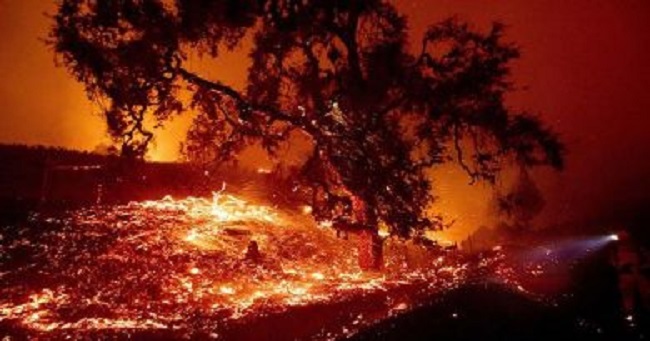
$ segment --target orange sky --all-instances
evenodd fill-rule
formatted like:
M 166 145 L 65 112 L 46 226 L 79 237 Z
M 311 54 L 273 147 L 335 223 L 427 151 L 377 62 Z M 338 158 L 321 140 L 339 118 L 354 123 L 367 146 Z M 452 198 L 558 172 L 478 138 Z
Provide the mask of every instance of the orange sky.
M 559 176 L 546 177 L 543 184 L 552 202 L 546 210 L 565 217 L 583 216 L 594 211 L 602 213 L 614 206 L 632 205 L 647 198 L 650 190 L 650 121 L 646 113 L 650 105 L 650 97 L 647 93 L 650 88 L 650 34 L 650 2 L 642 0 L 603 1 L 599 0 L 546 1 L 534 0 L 488 1 L 452 0 L 401 1 L 397 4 L 409 15 L 413 37 L 419 37 L 428 23 L 455 14 L 484 28 L 491 20 L 499 20 L 509 25 L 507 39 L 515 41 L 522 47 L 523 56 L 513 69 L 517 85 L 528 88 L 514 93 L 508 101 L 512 105 L 537 111 L 562 134 L 570 150 L 567 171 Z M 107 141 L 102 119 L 95 114 L 96 109 L 85 97 L 82 86 L 74 81 L 65 70 L 54 65 L 52 53 L 39 39 L 46 36 L 49 23 L 44 13 L 54 11 L 53 0 L 0 0 L 0 143 L 20 143 L 53 145 L 90 150 Z M 182 120 L 178 120 L 159 135 L 152 156 L 160 161 L 174 159 L 178 149 L 177 143 L 184 136 Z M 243 52 L 227 55 L 211 73 L 234 85 L 242 85 L 246 64 Z M 484 195 L 465 194 L 454 204 L 467 212 L 482 212 Z M 449 192 L 458 192 L 465 180 L 444 184 Z

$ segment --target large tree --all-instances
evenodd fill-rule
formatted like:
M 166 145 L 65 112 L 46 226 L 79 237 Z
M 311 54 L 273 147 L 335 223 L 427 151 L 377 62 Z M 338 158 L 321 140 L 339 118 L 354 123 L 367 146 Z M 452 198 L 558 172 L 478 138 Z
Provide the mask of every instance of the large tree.
M 210 157 L 219 161 L 232 159 L 244 148 L 256 142 L 272 155 L 298 131 L 309 138 L 312 151 L 300 172 L 311 193 L 314 216 L 321 221 L 345 216 L 347 226 L 376 231 L 378 224 L 385 224 L 394 235 L 407 236 L 437 224 L 425 214 L 433 198 L 428 169 L 446 161 L 457 162 L 473 180 L 493 180 L 502 166 L 512 161 L 524 166 L 547 165 L 561 168 L 563 149 L 555 134 L 529 113 L 513 111 L 504 105 L 504 95 L 513 88 L 508 79 L 510 61 L 519 56 L 516 46 L 502 41 L 503 25 L 495 24 L 485 33 L 453 18 L 430 26 L 410 49 L 407 21 L 388 0 L 61 0 L 49 40 L 63 64 L 85 85 L 90 98 L 101 103 L 111 134 L 121 142 L 124 155 L 142 156 L 153 136 L 144 122 L 162 123 L 175 114 L 192 109 L 198 114 L 188 135 L 186 151 L 190 156 L 210 148 Z M 218 76 L 209 78 L 188 66 L 188 56 L 216 60 L 224 50 L 234 50 L 250 37 L 252 43 L 246 90 L 238 90 L 220 81 L 218 69 L 210 73 Z

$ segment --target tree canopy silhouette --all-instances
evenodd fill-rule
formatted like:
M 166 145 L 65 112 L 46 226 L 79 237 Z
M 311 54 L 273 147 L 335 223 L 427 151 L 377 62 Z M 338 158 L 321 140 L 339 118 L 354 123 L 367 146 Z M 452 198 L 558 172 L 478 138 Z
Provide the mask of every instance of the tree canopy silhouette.
M 302 179 L 311 192 L 313 213 L 319 221 L 347 214 L 352 225 L 375 230 L 381 222 L 390 228 L 391 233 L 403 236 L 438 225 L 425 211 L 433 199 L 428 169 L 444 162 L 457 162 L 473 180 L 493 181 L 503 163 L 516 162 L 524 166 L 547 165 L 562 168 L 564 150 L 556 135 L 531 113 L 512 111 L 504 105 L 504 95 L 514 87 L 508 79 L 510 62 L 519 56 L 516 46 L 502 40 L 504 26 L 496 23 L 486 32 L 477 32 L 468 24 L 452 18 L 430 26 L 415 48 L 409 48 L 407 19 L 388 1 L 376 0 L 61 0 L 49 40 L 63 65 L 85 85 L 90 98 L 101 103 L 111 135 L 121 142 L 124 155 L 142 156 L 153 136 L 144 121 L 162 123 L 174 115 L 193 108 L 198 114 L 188 135 L 187 150 L 189 155 L 210 148 L 214 160 L 229 160 L 249 144 L 259 143 L 272 155 L 297 131 L 310 138 L 311 153 L 301 170 Z M 251 61 L 246 89 L 241 91 L 222 82 L 218 76 L 210 78 L 189 67 L 188 56 L 215 59 L 224 51 L 239 47 L 248 36 L 252 39 Z

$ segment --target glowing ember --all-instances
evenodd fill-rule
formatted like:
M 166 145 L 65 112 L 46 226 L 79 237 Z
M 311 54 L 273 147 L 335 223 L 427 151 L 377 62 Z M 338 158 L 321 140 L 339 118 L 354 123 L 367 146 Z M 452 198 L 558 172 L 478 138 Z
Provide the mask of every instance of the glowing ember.
M 364 273 L 357 266 L 356 241 L 336 238 L 333 230 L 317 226 L 302 214 L 280 211 L 269 206 L 256 204 L 218 191 L 211 200 L 191 197 L 179 201 L 168 196 L 158 201 L 133 202 L 124 206 L 98 207 L 74 211 L 61 217 L 35 217 L 10 240 L 5 238 L 0 245 L 1 278 L 4 284 L 0 291 L 0 321 L 11 321 L 35 333 L 54 332 L 71 333 L 96 330 L 145 329 L 182 330 L 210 329 L 222 322 L 286 311 L 292 307 L 321 303 L 331 304 L 416 284 L 430 292 L 455 286 L 464 279 L 467 267 L 463 264 L 428 255 L 426 250 L 419 250 L 426 262 L 414 262 L 406 258 L 406 244 L 388 239 L 385 248 L 386 267 L 384 272 Z M 252 242 L 258 250 L 259 255 L 250 255 Z M 356 329 L 374 320 L 355 323 Z M 401 311 L 412 305 L 404 303 L 398 306 Z M 198 315 L 205 322 L 197 322 Z
M 312 206 L 306 205 L 304 206 L 302 206 L 302 213 L 306 215 L 307 215 L 311 214 L 313 210 Z

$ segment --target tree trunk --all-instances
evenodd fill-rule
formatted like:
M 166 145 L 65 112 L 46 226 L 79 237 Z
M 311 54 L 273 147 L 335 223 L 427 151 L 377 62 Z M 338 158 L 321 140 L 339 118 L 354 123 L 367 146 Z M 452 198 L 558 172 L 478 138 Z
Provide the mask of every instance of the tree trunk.
M 360 268 L 365 271 L 375 271 L 383 269 L 383 242 L 378 234 L 376 229 L 362 229 L 358 235 L 358 260 Z

